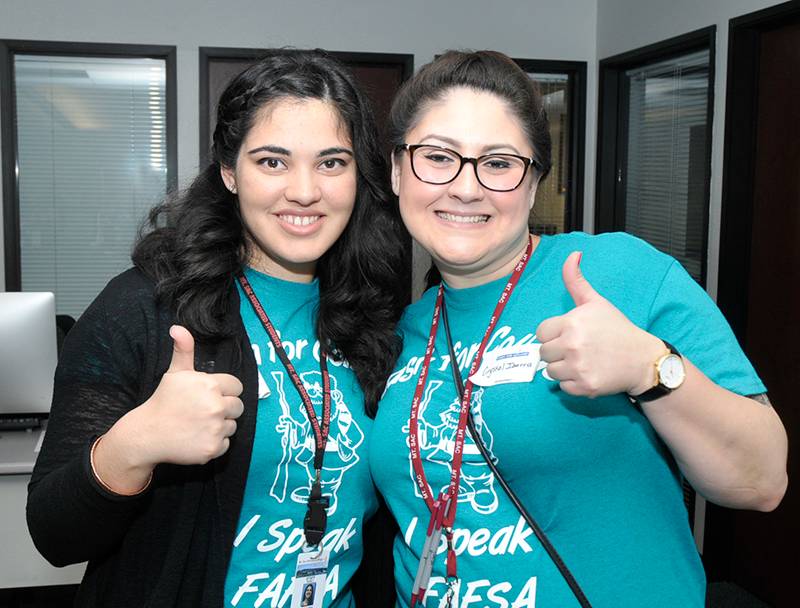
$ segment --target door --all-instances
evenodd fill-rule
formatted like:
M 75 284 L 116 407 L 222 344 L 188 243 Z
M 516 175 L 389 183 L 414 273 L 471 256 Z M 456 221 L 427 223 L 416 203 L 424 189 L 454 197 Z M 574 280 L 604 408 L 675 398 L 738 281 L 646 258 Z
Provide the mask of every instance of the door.
M 726 182 L 723 194 L 723 232 L 729 229 L 720 251 L 720 304 L 724 312 L 732 311 L 732 321 L 745 350 L 767 386 L 771 400 L 788 430 L 790 449 L 788 468 L 790 483 L 787 493 L 779 508 L 770 514 L 709 508 L 705 556 L 710 579 L 729 580 L 776 608 L 796 605 L 796 548 L 800 539 L 800 488 L 797 481 L 800 470 L 800 459 L 795 442 L 800 440 L 800 411 L 797 407 L 796 383 L 800 375 L 800 161 L 800 2 L 794 4 L 795 16 L 785 15 L 754 27 L 749 23 L 736 34 L 732 26 L 732 50 L 728 73 L 748 73 L 752 76 L 750 89 L 757 92 L 749 112 L 754 121 L 741 123 L 747 102 L 731 85 L 727 91 L 730 117 L 726 130 Z M 749 205 L 732 191 L 739 186 L 751 191 Z M 750 173 L 751 185 L 738 180 Z M 750 172 L 741 173 L 742 163 L 750 165 Z M 729 233 L 736 224 L 737 239 Z

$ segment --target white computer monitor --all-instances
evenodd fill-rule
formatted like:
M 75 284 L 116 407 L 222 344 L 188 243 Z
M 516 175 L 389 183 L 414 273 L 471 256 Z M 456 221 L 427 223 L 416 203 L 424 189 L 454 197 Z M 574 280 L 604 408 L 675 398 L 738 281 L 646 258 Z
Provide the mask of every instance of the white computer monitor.
M 54 294 L 49 292 L 0 292 L 0 415 L 41 415 L 49 412 L 53 393 L 53 381 L 57 360 L 57 341 Z

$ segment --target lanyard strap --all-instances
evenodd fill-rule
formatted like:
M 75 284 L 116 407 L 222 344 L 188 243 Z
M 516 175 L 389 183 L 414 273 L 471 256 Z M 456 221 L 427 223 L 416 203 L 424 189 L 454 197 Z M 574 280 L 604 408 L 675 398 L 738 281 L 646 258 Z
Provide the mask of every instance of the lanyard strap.
M 560 572 L 582 608 L 591 608 L 591 605 L 575 578 L 546 534 L 536 521 L 499 471 L 480 434 L 476 427 L 471 412 L 468 421 L 468 429 L 473 438 L 475 443 L 495 477 L 523 518 L 539 540 L 545 550 Z M 443 302 L 441 314 L 449 351 L 451 358 L 455 358 L 446 307 Z M 457 392 L 459 396 L 463 391 L 463 382 L 458 366 L 452 366 L 453 377 Z
M 461 395 L 458 426 L 456 432 L 450 483 L 446 492 L 446 497 L 450 504 L 446 505 L 443 522 L 446 527 L 451 527 L 454 522 L 463 453 L 464 442 L 473 384 L 469 378 L 479 369 L 485 349 L 501 315 L 529 260 L 532 249 L 532 240 L 529 238 L 526 250 L 514 269 L 497 302 L 469 371 L 468 378 Z M 409 433 L 410 453 L 416 482 L 429 510 L 434 512 L 434 498 L 425 474 L 420 452 L 418 416 L 434 349 L 444 296 L 444 287 L 440 284 L 435 303 L 433 317 L 424 359 L 412 402 L 409 423 Z M 458 365 L 457 360 L 450 360 L 451 365 Z
M 455 436 L 450 480 L 447 490 L 434 499 L 432 490 L 425 475 L 420 450 L 418 416 L 434 349 L 436 336 L 444 301 L 444 286 L 440 285 L 437 293 L 431 326 L 424 359 L 412 402 L 409 423 L 409 446 L 415 481 L 431 514 L 431 519 L 426 545 L 430 544 L 430 535 L 438 533 L 443 526 L 448 541 L 447 568 L 448 579 L 456 579 L 456 562 L 452 544 L 452 527 L 455 520 L 466 430 L 469 414 L 473 383 L 469 378 L 479 369 L 485 349 L 501 315 L 529 260 L 532 250 L 532 240 L 529 236 L 527 249 L 516 265 L 497 302 L 469 371 L 467 381 L 460 395 L 459 418 Z M 424 596 L 427 580 L 425 575 L 419 572 L 412 593 L 412 606 Z M 420 570 L 427 569 L 429 575 L 431 564 L 420 564 Z M 450 365 L 458 366 L 457 360 L 451 355 Z M 423 561 L 431 561 L 433 556 L 428 560 L 423 556 Z
M 316 414 L 313 403 L 298 373 L 286 354 L 278 334 L 244 273 L 238 273 L 237 279 L 254 311 L 267 333 L 275 351 L 287 372 L 304 405 L 307 417 L 313 431 L 315 439 L 314 467 L 315 475 L 308 501 L 308 509 L 304 522 L 304 532 L 309 545 L 318 545 L 325 533 L 327 518 L 328 497 L 321 494 L 321 474 L 330 425 L 331 405 L 330 379 L 327 367 L 327 359 L 324 351 L 320 348 L 320 370 L 323 382 L 323 407 L 321 424 Z

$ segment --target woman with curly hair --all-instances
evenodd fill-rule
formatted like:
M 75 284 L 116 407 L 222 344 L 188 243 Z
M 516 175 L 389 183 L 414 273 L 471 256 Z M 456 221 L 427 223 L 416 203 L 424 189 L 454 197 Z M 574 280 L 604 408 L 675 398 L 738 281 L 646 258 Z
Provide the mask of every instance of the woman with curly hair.
M 303 550 L 314 546 L 328 558 L 323 605 L 346 606 L 353 602 L 349 582 L 362 557 L 362 523 L 378 506 L 366 460 L 371 418 L 401 346 L 393 329 L 403 305 L 406 268 L 404 232 L 385 186 L 385 170 L 369 105 L 344 67 L 321 51 L 276 50 L 232 80 L 219 100 L 212 161 L 188 188 L 154 209 L 133 253 L 134 267 L 113 279 L 69 333 L 57 372 L 51 420 L 29 489 L 28 522 L 36 546 L 55 565 L 89 561 L 77 598 L 80 606 L 250 606 L 287 601 Z

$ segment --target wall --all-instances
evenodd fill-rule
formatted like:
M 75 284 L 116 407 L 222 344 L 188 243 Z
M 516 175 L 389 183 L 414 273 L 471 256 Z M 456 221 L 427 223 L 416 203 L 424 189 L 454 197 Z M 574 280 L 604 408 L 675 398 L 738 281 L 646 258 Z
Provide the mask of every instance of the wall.
M 728 19 L 776 4 L 770 0 L 677 0 L 668 4 L 657 0 L 576 0 L 571 2 L 515 0 L 494 5 L 474 0 L 440 3 L 411 0 L 400 2 L 344 0 L 337 2 L 301 0 L 273 5 L 254 0 L 228 0 L 223 11 L 215 2 L 143 0 L 134 3 L 117 0 L 2 0 L 0 7 L 0 38 L 155 44 L 168 44 L 177 46 L 178 94 L 178 178 L 184 184 L 197 170 L 198 144 L 198 46 L 264 47 L 286 45 L 356 51 L 414 53 L 416 67 L 430 60 L 440 50 L 452 47 L 495 48 L 516 57 L 588 61 L 584 226 L 590 230 L 594 223 L 594 184 L 597 98 L 596 61 L 716 23 L 717 29 L 716 70 L 708 272 L 708 289 L 716 294 L 723 150 Z M 4 287 L 2 234 L 0 230 L 0 290 Z M 426 260 L 418 255 L 417 265 L 425 268 Z
M 714 107 L 712 132 L 711 176 L 707 276 L 707 289 L 714 299 L 717 293 L 720 234 L 726 85 L 727 81 L 728 20 L 777 4 L 768 0 L 706 0 L 699 2 L 688 0 L 677 0 L 667 3 L 656 0 L 598 0 L 597 43 L 597 62 L 609 57 L 716 24 Z M 695 508 L 695 537 L 699 550 L 703 550 L 705 519 L 705 501 L 698 497 Z
M 275 46 L 319 47 L 341 51 L 414 53 L 417 68 L 445 48 L 493 48 L 519 58 L 588 61 L 588 91 L 596 90 L 595 65 L 596 0 L 580 0 L 569 2 L 516 0 L 495 4 L 472 0 L 438 3 L 414 0 L 400 2 L 344 0 L 336 2 L 301 0 L 271 3 L 260 0 L 228 0 L 225 4 L 192 0 L 139 0 L 132 2 L 117 0 L 2 0 L 0 7 L 0 38 L 175 45 L 177 49 L 178 127 L 178 181 L 184 185 L 197 171 L 198 145 L 198 46 L 264 47 Z M 595 93 L 589 93 L 587 116 L 585 210 L 587 227 L 593 224 L 592 204 L 594 184 Z M 0 290 L 5 286 L 0 246 Z
M 714 120 L 712 128 L 711 191 L 709 221 L 709 247 L 707 281 L 707 289 L 715 298 L 717 288 L 719 252 L 723 156 L 728 37 L 729 20 L 779 3 L 768 0 L 706 0 L 699 2 L 692 0 L 677 0 L 668 3 L 658 0 L 598 0 L 597 43 L 597 61 L 634 49 L 713 25 L 717 26 L 716 41 L 714 108 Z

